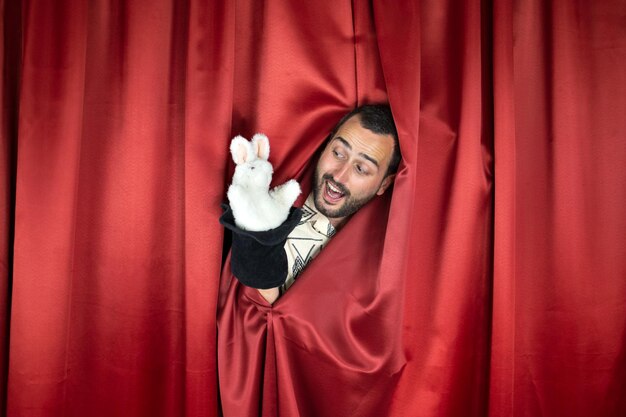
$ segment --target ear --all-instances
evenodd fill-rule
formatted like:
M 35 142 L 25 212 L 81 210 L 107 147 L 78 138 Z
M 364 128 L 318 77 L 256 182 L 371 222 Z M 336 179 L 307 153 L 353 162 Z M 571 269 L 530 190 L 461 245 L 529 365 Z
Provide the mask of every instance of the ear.
M 386 190 L 393 182 L 395 178 L 396 174 L 392 174 L 385 177 L 382 182 L 377 192 L 375 193 L 378 195 L 382 195 Z
M 236 165 L 239 165 L 249 161 L 252 159 L 252 151 L 250 143 L 243 137 L 238 135 L 231 141 L 230 150 L 234 161 Z
M 252 141 L 252 146 L 255 153 L 259 159 L 268 160 L 270 151 L 269 140 L 267 136 L 261 133 L 258 133 L 253 136 Z

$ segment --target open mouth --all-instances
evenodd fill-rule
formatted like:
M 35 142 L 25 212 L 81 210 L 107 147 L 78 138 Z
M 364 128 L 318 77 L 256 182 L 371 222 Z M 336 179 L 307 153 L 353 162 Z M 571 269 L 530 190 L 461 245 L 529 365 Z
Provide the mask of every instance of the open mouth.
M 332 184 L 327 180 L 326 180 L 324 184 L 324 199 L 330 204 L 337 204 L 346 194 L 340 190 L 340 188 Z

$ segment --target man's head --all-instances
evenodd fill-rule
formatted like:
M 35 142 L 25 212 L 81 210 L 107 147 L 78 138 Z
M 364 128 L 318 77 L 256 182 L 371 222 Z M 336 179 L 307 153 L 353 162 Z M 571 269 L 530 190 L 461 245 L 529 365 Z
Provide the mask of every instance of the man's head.
M 393 182 L 401 158 L 397 133 L 389 105 L 365 105 L 355 109 L 344 117 L 337 125 L 330 136 L 316 166 L 313 188 L 316 208 L 329 219 L 335 227 L 377 195 L 382 195 Z

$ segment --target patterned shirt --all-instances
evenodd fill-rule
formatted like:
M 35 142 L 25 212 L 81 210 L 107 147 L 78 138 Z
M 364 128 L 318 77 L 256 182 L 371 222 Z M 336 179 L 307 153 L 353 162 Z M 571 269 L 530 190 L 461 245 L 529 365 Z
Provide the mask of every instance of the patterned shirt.
M 280 288 L 280 294 L 284 293 L 295 281 L 298 276 L 310 261 L 316 257 L 329 241 L 336 232 L 334 228 L 327 217 L 317 211 L 314 201 L 313 192 L 310 193 L 302 208 L 302 218 L 299 223 L 289 235 L 284 247 L 288 261 L 288 274 L 285 282 Z

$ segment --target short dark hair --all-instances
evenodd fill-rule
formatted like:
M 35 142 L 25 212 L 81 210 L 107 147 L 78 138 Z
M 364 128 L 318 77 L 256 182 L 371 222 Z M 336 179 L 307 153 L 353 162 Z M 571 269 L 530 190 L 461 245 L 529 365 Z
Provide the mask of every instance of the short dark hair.
M 360 123 L 362 127 L 380 135 L 392 135 L 394 142 L 393 152 L 391 158 L 385 177 L 396 173 L 401 159 L 401 155 L 398 136 L 390 106 L 387 104 L 368 104 L 357 107 L 347 114 L 340 120 L 331 133 L 328 139 L 332 139 L 343 124 L 352 117 L 358 115 L 360 116 Z

